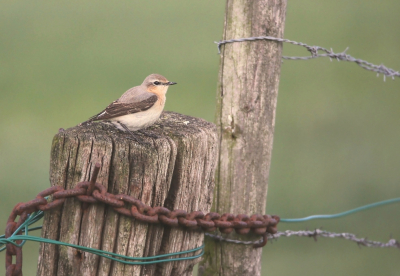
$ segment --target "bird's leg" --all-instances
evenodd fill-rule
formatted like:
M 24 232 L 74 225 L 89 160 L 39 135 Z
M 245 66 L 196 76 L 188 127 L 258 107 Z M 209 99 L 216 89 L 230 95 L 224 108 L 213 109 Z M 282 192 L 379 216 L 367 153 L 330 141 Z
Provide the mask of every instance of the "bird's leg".
M 146 136 L 156 139 L 160 138 L 162 137 L 158 135 L 148 131 L 149 132 L 145 132 L 144 130 L 138 130 L 136 131 Z
M 133 139 L 131 140 L 133 140 L 139 143 L 140 144 L 142 144 L 147 143 L 145 142 L 141 139 L 140 139 L 136 136 L 135 135 L 132 131 L 129 130 L 127 126 L 119 121 L 116 122 L 126 131 L 130 134 Z

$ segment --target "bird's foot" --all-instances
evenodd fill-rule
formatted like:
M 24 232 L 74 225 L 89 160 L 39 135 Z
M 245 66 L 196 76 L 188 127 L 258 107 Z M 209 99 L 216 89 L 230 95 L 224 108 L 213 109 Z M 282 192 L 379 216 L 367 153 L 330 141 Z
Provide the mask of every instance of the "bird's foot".
M 134 134 L 137 134 L 131 131 L 130 131 L 126 125 L 118 121 L 117 120 L 118 125 L 119 123 L 123 129 L 130 134 L 127 138 L 130 140 L 132 140 L 142 145 L 151 145 L 151 144 L 138 137 L 139 136 Z
M 137 130 L 136 132 L 143 134 L 145 136 L 152 137 L 150 138 L 158 139 L 162 137 L 163 136 L 158 135 L 153 132 L 141 130 Z
M 130 140 L 134 141 L 141 145 L 152 145 L 148 142 L 147 142 L 136 135 L 135 135 L 131 133 L 130 135 L 126 137 L 129 141 Z

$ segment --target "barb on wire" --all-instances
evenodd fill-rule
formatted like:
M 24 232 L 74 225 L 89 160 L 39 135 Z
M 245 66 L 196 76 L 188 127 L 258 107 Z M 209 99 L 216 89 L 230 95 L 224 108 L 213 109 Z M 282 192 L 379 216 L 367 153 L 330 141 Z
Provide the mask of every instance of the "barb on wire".
M 331 50 L 318 46 L 311 46 L 301 42 L 298 42 L 287 39 L 279 38 L 268 36 L 260 36 L 258 37 L 252 37 L 235 39 L 225 40 L 215 42 L 218 47 L 218 53 L 221 54 L 221 46 L 228 43 L 243 42 L 247 41 L 268 40 L 288 43 L 304 47 L 311 53 L 311 56 L 299 57 L 295 56 L 293 57 L 283 56 L 282 59 L 293 60 L 305 60 L 317 58 L 322 57 L 328 57 L 332 60 L 333 59 L 340 61 L 345 61 L 354 62 L 361 67 L 367 70 L 377 72 L 379 77 L 379 74 L 383 74 L 385 81 L 386 77 L 390 77 L 394 80 L 394 77 L 400 77 L 400 72 L 393 69 L 387 67 L 382 64 L 380 65 L 375 65 L 365 60 L 357 59 L 346 53 L 347 49 L 340 53 L 334 53 L 332 49 Z M 322 54 L 318 53 L 321 51 L 325 53 Z
M 400 244 L 396 239 L 391 239 L 386 243 L 381 242 L 377 241 L 372 241 L 365 238 L 358 238 L 355 234 L 349 233 L 337 233 L 326 231 L 320 229 L 316 229 L 312 231 L 307 230 L 295 231 L 287 230 L 283 232 L 278 232 L 275 234 L 269 235 L 270 238 L 278 238 L 283 236 L 288 237 L 292 236 L 311 237 L 315 239 L 318 237 L 335 238 L 341 238 L 352 241 L 362 246 L 371 247 L 378 247 L 382 248 L 389 247 L 393 247 L 400 248 Z
M 330 232 L 319 229 L 316 229 L 312 231 L 307 230 L 303 230 L 297 231 L 287 230 L 283 232 L 278 231 L 277 233 L 273 234 L 267 234 L 268 240 L 275 239 L 282 237 L 300 236 L 301 237 L 313 237 L 316 241 L 317 237 L 335 238 L 340 238 L 352 241 L 356 243 L 360 246 L 372 247 L 381 248 L 395 247 L 400 249 L 400 242 L 394 239 L 390 239 L 387 243 L 376 241 L 372 241 L 365 238 L 358 238 L 355 234 L 347 233 L 338 233 Z M 245 241 L 230 239 L 221 236 L 208 233 L 205 233 L 205 235 L 214 239 L 221 241 L 245 245 L 256 244 L 260 243 L 263 240 L 249 241 Z

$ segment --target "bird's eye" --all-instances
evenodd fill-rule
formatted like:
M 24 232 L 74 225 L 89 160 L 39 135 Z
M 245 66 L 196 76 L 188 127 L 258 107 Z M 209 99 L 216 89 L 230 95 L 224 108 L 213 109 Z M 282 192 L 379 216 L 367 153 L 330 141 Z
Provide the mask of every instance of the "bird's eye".
M 158 81 L 156 81 L 152 84 L 156 85 L 160 85 L 161 83 Z

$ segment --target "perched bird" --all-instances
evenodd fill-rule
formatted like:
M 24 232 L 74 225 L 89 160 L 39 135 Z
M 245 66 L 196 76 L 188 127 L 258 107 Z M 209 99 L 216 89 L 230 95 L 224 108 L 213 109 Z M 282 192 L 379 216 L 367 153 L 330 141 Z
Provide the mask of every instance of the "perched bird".
M 157 74 L 152 74 L 145 78 L 145 79 L 141 85 L 132 88 L 128 90 L 118 99 L 106 107 L 106 109 L 82 123 L 80 125 L 94 121 L 109 121 L 117 127 L 130 133 L 136 139 L 131 131 L 138 131 L 151 125 L 159 118 L 163 110 L 165 104 L 168 87 L 177 83 L 168 81 L 164 76 Z

